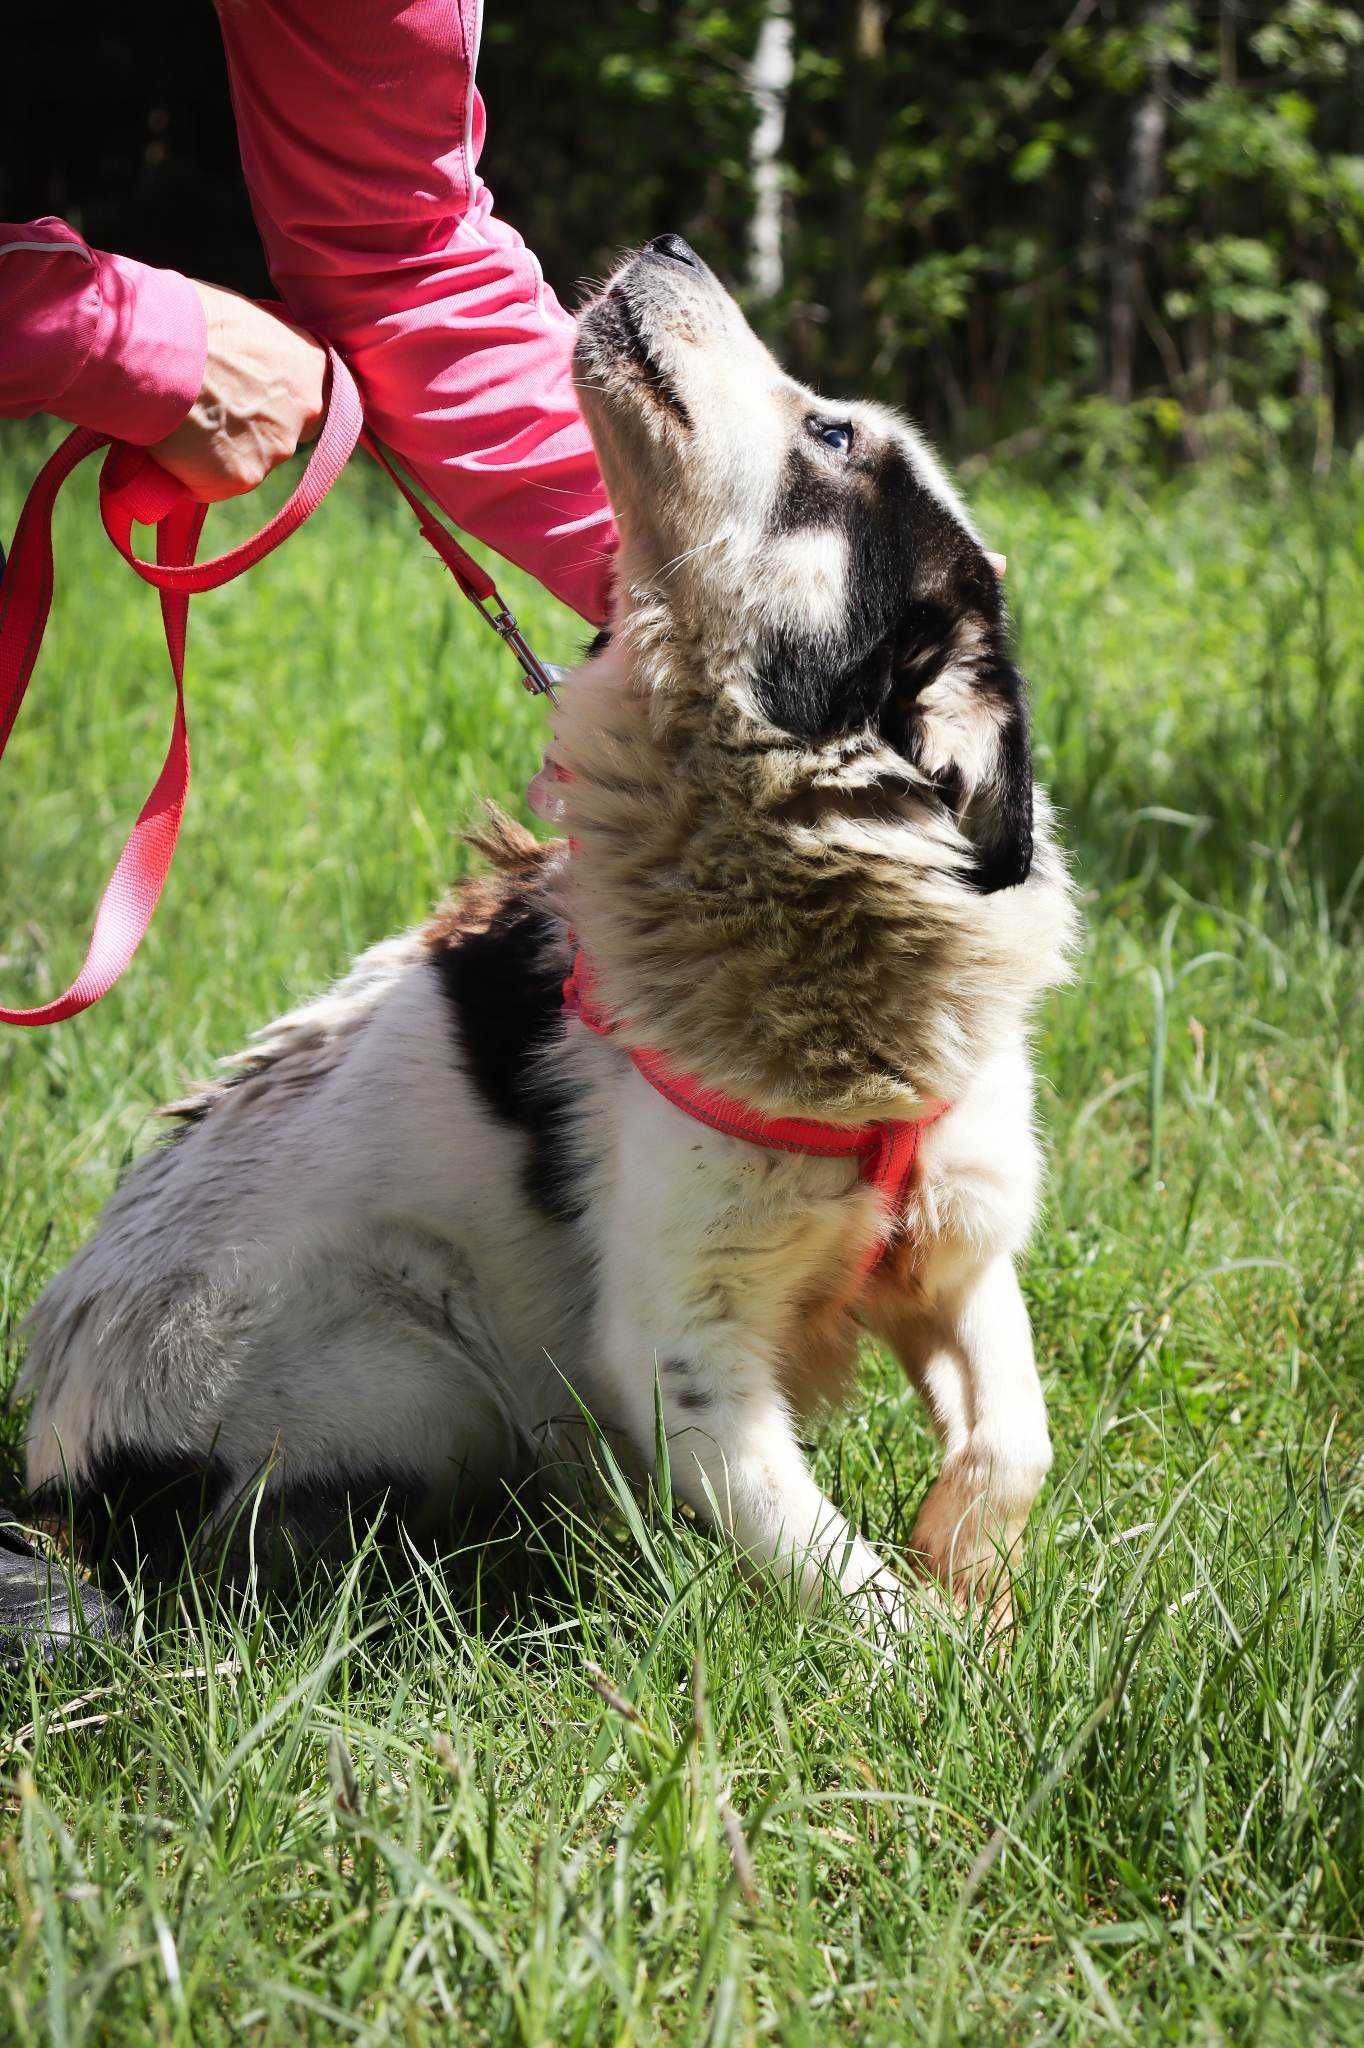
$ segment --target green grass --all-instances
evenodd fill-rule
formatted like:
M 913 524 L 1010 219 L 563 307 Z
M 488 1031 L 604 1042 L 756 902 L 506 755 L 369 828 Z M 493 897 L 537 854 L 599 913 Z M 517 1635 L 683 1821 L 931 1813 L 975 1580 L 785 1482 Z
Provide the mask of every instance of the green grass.
M 1364 493 L 1208 478 L 1145 498 L 1047 493 L 1002 477 L 976 495 L 1010 568 L 1044 771 L 1065 808 L 1088 905 L 1079 982 L 1049 1004 L 1040 1039 L 1053 1188 L 1026 1274 L 1059 1455 L 1022 1566 L 1013 1656 L 994 1660 L 970 1626 L 926 1621 L 891 1674 L 876 1672 L 837 1611 L 800 1619 L 780 1594 L 756 1600 L 718 1545 L 657 1507 L 574 1529 L 510 1521 L 486 1548 L 402 1576 L 371 1552 L 296 1608 L 142 1618 L 142 1639 L 71 1670 L 3 1678 L 3 2039 L 25 2042 L 743 2043 L 1364 2041 L 1364 1547 L 1361 1543 L 1364 788 Z M 378 486 L 356 473 L 304 534 L 232 592 L 197 602 L 189 667 L 198 782 L 168 899 L 131 977 L 99 1011 L 50 1035 L 0 1034 L 0 1302 L 7 1374 L 18 1365 L 18 1321 L 148 1133 L 144 1112 L 368 942 L 418 915 L 461 864 L 456 833 L 482 790 L 516 803 L 537 756 L 543 717 Z M 88 485 L 61 517 L 57 613 L 31 708 L 0 778 L 6 869 L 2 993 L 16 1001 L 62 985 L 102 874 L 159 761 L 170 701 L 153 602 L 104 546 Z M 919 1408 L 886 1362 L 869 1357 L 859 1403 L 819 1436 L 820 1472 L 875 1540 L 903 1544 L 935 1454 Z M 509 577 L 546 653 L 570 651 L 579 629 Z M 8 441 L 0 474 L 0 528 L 8 530 L 35 445 Z M 213 546 L 260 516 L 240 507 L 210 521 Z

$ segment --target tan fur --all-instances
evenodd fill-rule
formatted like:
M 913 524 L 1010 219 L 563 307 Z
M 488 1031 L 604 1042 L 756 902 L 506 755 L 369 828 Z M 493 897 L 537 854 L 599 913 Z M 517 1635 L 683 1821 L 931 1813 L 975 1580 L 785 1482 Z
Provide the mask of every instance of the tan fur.
M 713 616 L 690 632 L 673 593 L 667 606 L 633 592 L 621 650 L 579 675 L 556 721 L 556 752 L 567 770 L 565 825 L 579 848 L 562 881 L 566 907 L 592 957 L 602 998 L 636 1042 L 661 1049 L 687 1070 L 771 1114 L 803 1114 L 850 1122 L 915 1115 L 931 1103 L 953 1100 L 990 1052 L 1021 1029 L 1038 994 L 1063 978 L 1075 926 L 1071 892 L 1040 791 L 1033 872 L 1024 886 L 984 896 L 970 885 L 968 846 L 904 761 L 869 737 L 807 748 L 766 725 L 750 701 L 743 646 L 718 644 Z

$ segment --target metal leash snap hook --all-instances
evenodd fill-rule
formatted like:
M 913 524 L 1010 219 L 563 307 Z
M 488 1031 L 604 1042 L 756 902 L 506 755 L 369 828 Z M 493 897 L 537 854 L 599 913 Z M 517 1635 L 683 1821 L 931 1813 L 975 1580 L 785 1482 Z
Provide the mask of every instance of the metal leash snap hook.
M 395 465 L 378 442 L 366 433 L 363 438 L 370 454 L 389 477 L 416 516 L 424 538 L 450 570 L 462 591 L 485 621 L 514 654 L 522 667 L 524 685 L 533 694 L 543 695 L 558 706 L 557 688 L 566 671 L 554 664 L 542 662 L 530 646 L 490 575 L 467 551 Z
M 502 603 L 501 608 L 491 619 L 494 628 L 522 665 L 524 686 L 534 694 L 544 695 L 557 707 L 559 701 L 556 686 L 565 673 L 559 666 L 542 662 L 530 646 L 508 606 Z

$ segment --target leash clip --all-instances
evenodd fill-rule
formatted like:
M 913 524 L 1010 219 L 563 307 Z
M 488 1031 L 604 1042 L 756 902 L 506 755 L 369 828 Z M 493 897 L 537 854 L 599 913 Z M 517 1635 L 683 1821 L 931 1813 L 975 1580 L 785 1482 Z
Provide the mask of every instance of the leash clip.
M 517 659 L 522 669 L 524 686 L 534 695 L 543 695 L 558 706 L 557 685 L 567 671 L 553 664 L 542 662 L 526 640 L 515 617 L 488 572 L 474 559 L 368 432 L 361 436 L 369 453 L 389 477 L 415 515 L 424 538 L 450 570 L 461 590 Z
M 564 672 L 559 666 L 545 663 L 537 656 L 522 632 L 516 618 L 499 594 L 497 612 L 484 614 L 523 668 L 523 684 L 532 695 L 544 695 L 557 707 L 559 701 L 556 687 Z

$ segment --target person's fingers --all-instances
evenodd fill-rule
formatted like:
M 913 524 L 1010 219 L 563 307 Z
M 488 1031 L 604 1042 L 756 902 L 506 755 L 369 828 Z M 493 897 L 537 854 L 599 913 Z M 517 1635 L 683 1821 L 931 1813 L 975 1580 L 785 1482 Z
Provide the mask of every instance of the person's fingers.
M 295 445 L 312 440 L 320 430 L 325 410 L 325 395 L 328 371 L 328 360 L 325 349 L 310 335 L 288 323 L 280 322 L 280 326 L 286 326 L 295 346 L 289 365 L 291 388 L 303 413 Z
M 161 466 L 183 483 L 200 502 L 214 503 L 255 489 L 278 463 L 288 458 L 296 444 L 284 439 L 276 441 L 262 435 L 258 421 L 231 421 L 210 405 L 199 406 L 175 432 L 150 451 Z

